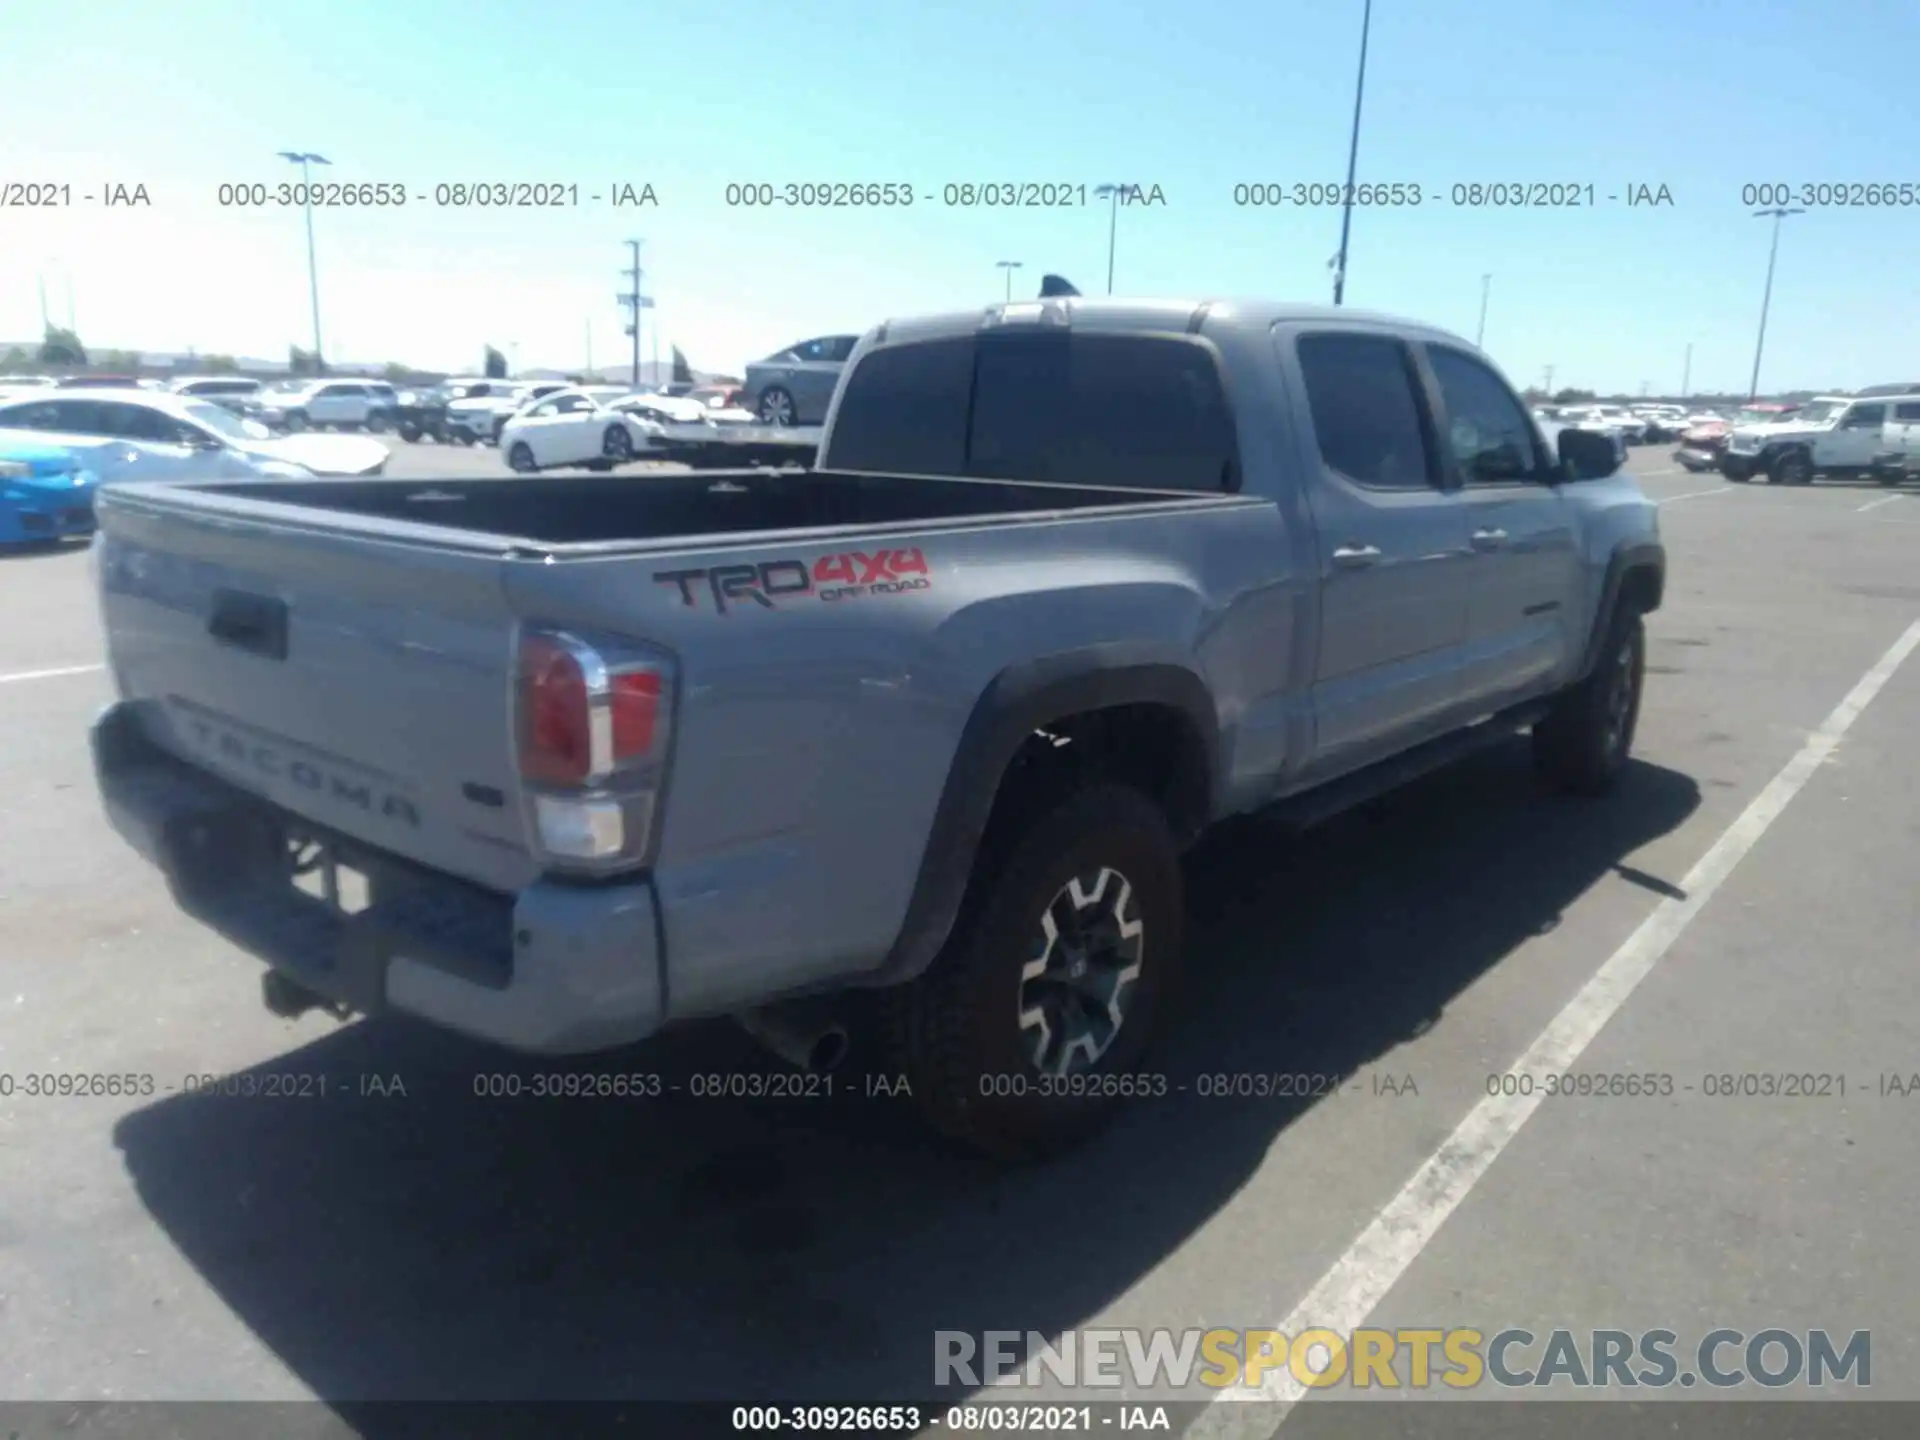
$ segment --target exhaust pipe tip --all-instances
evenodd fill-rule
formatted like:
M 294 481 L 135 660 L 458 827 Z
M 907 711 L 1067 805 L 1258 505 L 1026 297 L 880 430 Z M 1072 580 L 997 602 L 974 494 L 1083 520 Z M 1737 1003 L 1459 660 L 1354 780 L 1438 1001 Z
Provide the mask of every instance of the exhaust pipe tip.
M 848 1029 L 831 1010 L 819 1002 L 803 1000 L 769 1006 L 735 1015 L 736 1020 L 746 1032 L 767 1049 L 800 1070 L 818 1074 L 832 1070 L 844 1061 L 851 1047 Z
M 844 1061 L 850 1047 L 850 1037 L 844 1028 L 836 1024 L 821 1032 L 814 1040 L 807 1057 L 807 1068 L 814 1073 L 825 1073 L 835 1069 Z

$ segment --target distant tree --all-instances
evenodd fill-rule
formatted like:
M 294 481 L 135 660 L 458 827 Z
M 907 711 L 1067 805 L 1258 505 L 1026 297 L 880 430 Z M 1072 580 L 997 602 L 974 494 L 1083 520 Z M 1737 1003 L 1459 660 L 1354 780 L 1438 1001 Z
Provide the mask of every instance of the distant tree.
M 406 382 L 412 373 L 408 367 L 397 362 L 388 362 L 382 372 L 382 378 L 388 382 L 397 384 Z
M 1553 398 L 1554 403 L 1563 405 L 1594 401 L 1597 397 L 1595 392 L 1588 390 L 1569 388 L 1564 388 L 1554 393 Z
M 40 363 L 50 365 L 75 365 L 84 366 L 90 363 L 87 354 L 75 331 L 50 325 L 46 329 L 37 353 Z
M 490 344 L 485 347 L 483 374 L 486 378 L 506 378 L 508 374 L 508 366 L 506 356 L 500 351 Z
M 0 359 L 0 373 L 22 373 L 28 370 L 33 362 L 23 347 L 15 346 L 8 349 Z
M 200 359 L 200 368 L 207 374 L 226 374 L 238 372 L 239 367 L 234 357 L 221 354 L 210 354 Z
M 317 354 L 307 351 L 296 345 L 290 345 L 288 353 L 288 368 L 291 375 L 299 376 L 316 375 L 322 372 Z

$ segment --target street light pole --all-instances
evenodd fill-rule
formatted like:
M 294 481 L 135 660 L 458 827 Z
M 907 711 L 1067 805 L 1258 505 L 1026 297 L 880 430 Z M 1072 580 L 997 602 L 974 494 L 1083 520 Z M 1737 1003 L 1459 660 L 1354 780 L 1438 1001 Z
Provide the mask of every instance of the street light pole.
M 1750 404 L 1757 396 L 1758 384 L 1779 241 L 1781 222 L 1789 216 L 1803 214 L 1806 210 L 1776 207 L 1753 212 L 1755 218 L 1772 217 L 1774 223 L 1753 368 L 1750 384 L 1749 399 Z
M 1001 260 L 996 262 L 997 267 L 1004 271 L 1006 281 L 1005 294 L 1007 303 L 1011 302 L 1011 290 L 1012 274 L 1015 269 L 1023 268 L 1023 262 L 1016 260 Z
M 1106 292 L 1110 297 L 1113 292 L 1114 280 L 1115 244 L 1117 233 L 1117 209 L 1120 196 L 1129 186 L 1124 183 L 1108 183 L 1097 186 L 1095 190 L 1096 198 L 1108 198 L 1110 202 L 1109 255 Z
M 1476 337 L 1476 348 L 1483 348 L 1484 342 L 1484 335 L 1490 288 L 1491 274 L 1483 274 L 1482 281 L 1482 295 L 1479 319 Z
M 1690 397 L 1690 379 L 1692 344 L 1687 343 L 1683 368 L 1683 381 L 1681 389 L 1681 399 L 1684 400 Z
M 1336 264 L 1333 303 L 1337 307 L 1343 304 L 1354 188 L 1367 52 L 1370 29 L 1371 0 L 1364 0 L 1362 36 L 1351 135 L 1346 188 L 1343 197 L 1341 235 Z
M 279 157 L 301 166 L 307 243 L 309 262 L 310 296 L 313 329 L 315 374 L 323 373 L 321 332 L 317 291 L 317 271 L 313 225 L 313 209 L 311 201 L 310 164 L 331 165 L 330 161 L 317 153 L 282 151 Z

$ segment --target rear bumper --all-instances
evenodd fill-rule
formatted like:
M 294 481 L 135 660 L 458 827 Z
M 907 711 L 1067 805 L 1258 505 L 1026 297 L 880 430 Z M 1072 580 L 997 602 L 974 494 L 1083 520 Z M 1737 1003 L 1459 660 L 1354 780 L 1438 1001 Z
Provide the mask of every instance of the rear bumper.
M 1675 450 L 1673 457 L 1682 467 L 1697 473 L 1719 468 L 1721 458 L 1719 452 L 1702 448 L 1684 445 Z
M 628 1044 L 658 1030 L 664 1019 L 663 960 L 655 897 L 649 880 L 589 886 L 538 881 L 513 895 L 500 894 L 319 829 L 155 747 L 141 728 L 134 704 L 120 702 L 103 712 L 91 732 L 96 776 L 109 819 L 120 836 L 163 873 L 179 908 L 306 988 L 361 1013 L 402 1012 L 518 1051 L 553 1054 L 582 1053 Z M 371 904 L 349 916 L 294 887 L 290 853 L 294 842 L 313 842 L 367 877 Z
M 1878 454 L 1874 457 L 1869 468 L 1874 475 L 1884 478 L 1906 478 L 1920 473 L 1920 458 L 1902 451 L 1890 451 Z

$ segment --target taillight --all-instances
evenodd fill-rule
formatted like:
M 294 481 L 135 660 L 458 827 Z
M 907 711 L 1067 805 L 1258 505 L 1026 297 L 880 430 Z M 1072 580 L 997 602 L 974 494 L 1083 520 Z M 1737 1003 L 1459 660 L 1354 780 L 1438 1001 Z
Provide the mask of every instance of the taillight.
M 654 827 L 655 797 L 660 786 L 672 697 L 672 659 L 633 642 L 530 629 L 521 635 L 518 657 L 518 722 L 520 774 L 529 791 L 541 848 L 550 856 L 606 868 L 644 863 Z
M 521 772 L 524 779 L 537 783 L 565 786 L 582 786 L 592 772 L 590 708 L 585 668 L 580 657 L 555 638 L 531 634 L 523 639 L 520 654 L 521 698 Z

